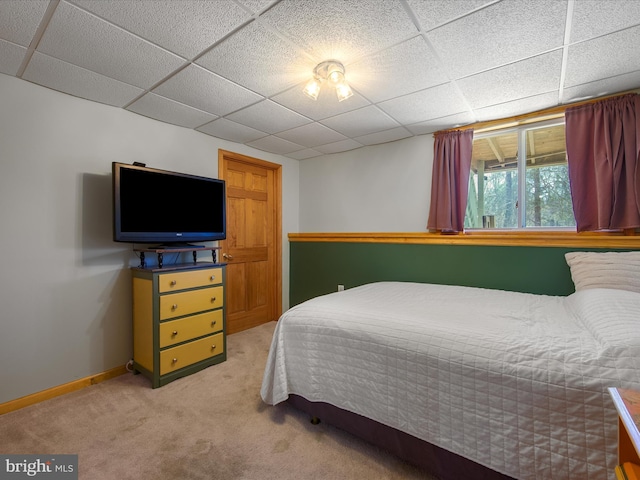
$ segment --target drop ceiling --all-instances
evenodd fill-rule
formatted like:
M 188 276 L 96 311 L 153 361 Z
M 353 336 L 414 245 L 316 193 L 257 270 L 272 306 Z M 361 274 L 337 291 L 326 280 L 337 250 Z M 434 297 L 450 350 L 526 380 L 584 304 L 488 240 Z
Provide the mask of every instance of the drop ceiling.
M 277 154 L 300 160 L 387 142 L 467 124 L 522 114 L 584 99 L 640 88 L 640 0 L 136 0 L 1 0 L 0 5 L 0 72 L 81 98 L 125 109 L 134 113 Z M 330 58 L 343 62 L 354 95 L 341 103 L 325 86 L 316 102 L 301 93 L 315 65 Z

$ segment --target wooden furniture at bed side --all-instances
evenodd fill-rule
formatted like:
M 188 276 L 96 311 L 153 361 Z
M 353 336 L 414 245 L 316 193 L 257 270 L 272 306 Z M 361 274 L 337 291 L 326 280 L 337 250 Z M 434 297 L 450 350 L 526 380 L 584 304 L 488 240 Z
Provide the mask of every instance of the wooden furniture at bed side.
M 614 388 L 609 388 L 609 392 L 613 400 L 615 406 L 618 412 L 618 465 L 616 468 L 616 478 L 620 480 L 640 480 L 640 392 L 636 391 Z
M 616 478 L 619 480 L 640 480 L 640 466 L 629 462 L 623 464 L 616 467 Z
M 133 268 L 133 347 L 134 351 L 133 366 L 134 372 L 143 374 L 151 379 L 153 389 L 177 379 L 226 360 L 225 297 L 225 264 L 198 263 L 193 264 L 151 269 Z

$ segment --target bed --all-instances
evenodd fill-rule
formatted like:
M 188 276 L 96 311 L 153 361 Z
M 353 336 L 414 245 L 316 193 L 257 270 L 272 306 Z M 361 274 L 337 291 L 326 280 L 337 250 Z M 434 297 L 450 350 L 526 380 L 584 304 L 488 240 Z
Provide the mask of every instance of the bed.
M 612 477 L 617 458 L 617 416 L 606 387 L 640 389 L 640 280 L 640 252 L 604 253 L 575 252 L 567 255 L 577 292 L 565 297 L 538 295 L 470 287 L 402 282 L 377 282 L 314 298 L 288 310 L 277 323 L 264 374 L 261 394 L 263 401 L 271 405 L 286 401 L 374 441 L 443 478 L 460 478 L 462 470 L 467 478 L 566 479 L 599 480 Z

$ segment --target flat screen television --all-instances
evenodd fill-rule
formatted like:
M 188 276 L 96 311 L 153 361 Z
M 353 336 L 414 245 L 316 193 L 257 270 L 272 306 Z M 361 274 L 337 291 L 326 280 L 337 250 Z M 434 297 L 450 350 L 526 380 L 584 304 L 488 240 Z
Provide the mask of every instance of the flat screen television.
M 121 163 L 112 162 L 113 201 L 113 240 L 119 242 L 142 243 L 155 243 L 166 246 L 175 246 L 186 243 L 222 240 L 226 238 L 226 199 L 225 184 L 223 180 Z

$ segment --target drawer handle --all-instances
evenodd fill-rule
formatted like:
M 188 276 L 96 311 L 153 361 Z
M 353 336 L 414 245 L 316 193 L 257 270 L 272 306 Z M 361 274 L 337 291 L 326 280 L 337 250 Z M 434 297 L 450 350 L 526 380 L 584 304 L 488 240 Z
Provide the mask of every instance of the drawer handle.
M 216 301 L 216 297 L 211 297 L 211 303 L 214 303 Z
M 170 286 L 174 286 L 178 283 L 174 280 L 173 280 L 170 282 Z
M 177 363 L 178 359 L 177 358 L 173 358 L 172 361 L 173 364 Z
M 215 280 L 215 275 L 211 275 L 210 280 L 213 281 Z
M 217 321 L 215 321 L 215 320 L 211 322 L 211 326 L 214 327 L 216 325 Z
M 172 337 L 173 335 L 174 337 L 177 336 L 178 333 L 179 332 L 174 330 L 172 333 Z
M 171 310 L 175 310 L 179 307 L 178 306 L 177 304 L 173 304 L 171 308 L 173 309 Z
M 216 346 L 217 345 L 212 345 L 211 350 L 215 350 Z

